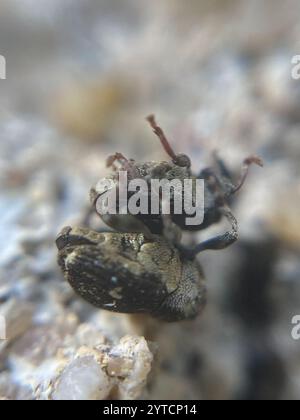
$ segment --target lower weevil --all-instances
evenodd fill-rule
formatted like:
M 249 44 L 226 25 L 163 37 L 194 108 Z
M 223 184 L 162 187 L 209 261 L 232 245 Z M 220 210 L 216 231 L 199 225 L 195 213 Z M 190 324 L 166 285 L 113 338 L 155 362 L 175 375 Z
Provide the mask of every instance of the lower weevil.
M 86 228 L 77 228 L 65 227 L 59 235 L 56 241 L 58 251 L 58 262 L 66 278 L 75 291 L 87 301 L 97 307 L 111 311 L 125 313 L 146 313 L 166 321 L 177 321 L 196 317 L 205 306 L 206 296 L 206 290 L 202 269 L 197 261 L 185 258 L 178 249 L 168 243 L 164 237 L 158 235 L 149 240 L 143 234 L 133 233 L 98 233 Z

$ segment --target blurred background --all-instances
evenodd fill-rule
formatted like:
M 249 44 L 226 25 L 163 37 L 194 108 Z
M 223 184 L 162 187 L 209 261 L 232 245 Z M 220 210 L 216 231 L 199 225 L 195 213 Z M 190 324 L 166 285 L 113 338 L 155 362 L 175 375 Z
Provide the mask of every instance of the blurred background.
M 292 57 L 300 53 L 300 3 L 296 0 L 190 0 L 186 1 L 106 0 L 2 0 L 0 14 L 0 54 L 6 58 L 6 80 L 0 80 L 0 312 L 6 317 L 8 340 L 0 342 L 0 398 L 5 399 L 119 398 L 174 399 L 300 399 L 300 342 L 292 338 L 292 318 L 300 313 L 300 81 L 292 78 Z M 89 203 L 88 191 L 105 172 L 105 158 L 116 151 L 138 160 L 167 159 L 145 120 L 148 113 L 154 113 L 176 150 L 191 155 L 195 172 L 212 163 L 211 154 L 216 148 L 233 172 L 238 174 L 241 162 L 249 154 L 258 154 L 265 160 L 265 168 L 253 167 L 244 187 L 237 197 L 233 207 L 240 226 L 240 241 L 225 251 L 206 252 L 198 257 L 206 273 L 209 298 L 205 313 L 193 322 L 148 325 L 149 321 L 136 321 L 126 315 L 110 314 L 93 308 L 76 297 L 56 266 L 55 236 L 64 225 L 77 225 Z M 122 336 L 139 337 L 149 354 L 148 362 L 138 372 L 139 351 L 119 358 L 129 360 L 131 368 L 118 375 L 106 369 L 107 379 L 89 378 L 91 358 L 80 364 L 79 349 L 108 355 L 122 354 Z M 201 240 L 227 227 L 222 223 L 192 238 Z M 62 385 L 67 383 L 70 390 L 79 382 L 80 393 L 63 394 Z M 102 394 L 90 388 L 92 382 L 99 391 L 99 380 L 103 384 Z M 80 371 L 80 381 L 73 370 Z

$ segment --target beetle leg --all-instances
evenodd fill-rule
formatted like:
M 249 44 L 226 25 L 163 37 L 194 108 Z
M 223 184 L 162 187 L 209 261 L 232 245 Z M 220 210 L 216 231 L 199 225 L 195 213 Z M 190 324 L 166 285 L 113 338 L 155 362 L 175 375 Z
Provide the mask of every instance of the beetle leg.
M 255 164 L 259 166 L 263 167 L 263 163 L 262 159 L 257 156 L 250 156 L 243 160 L 243 162 L 239 180 L 237 184 L 232 186 L 232 188 L 226 193 L 226 197 L 234 194 L 240 190 L 240 189 L 243 185 L 246 179 L 249 172 L 249 169 L 252 164 Z
M 239 191 L 243 185 L 248 175 L 250 166 L 253 164 L 263 167 L 263 163 L 262 159 L 257 156 L 250 156 L 243 160 L 239 181 L 235 185 L 231 174 L 223 160 L 220 158 L 216 152 L 214 152 L 213 155 L 219 169 L 221 176 L 217 176 L 211 168 L 207 168 L 200 172 L 198 179 L 204 179 L 210 183 L 210 189 L 216 193 L 218 190 L 223 192 L 223 197 L 227 198 L 232 195 Z
M 117 168 L 114 162 L 118 162 L 121 164 L 128 163 L 128 159 L 122 154 L 117 152 L 117 153 L 114 154 L 107 157 L 106 162 L 106 166 L 107 168 L 112 167 L 115 171 Z
M 130 179 L 136 178 L 140 178 L 140 173 L 136 170 L 135 163 L 134 159 L 128 159 L 121 153 L 118 152 L 113 155 L 108 156 L 106 160 L 106 167 L 112 167 L 113 171 L 117 172 L 118 170 L 121 171 L 126 171 Z M 118 169 L 118 166 L 114 162 L 118 162 L 120 166 Z
M 198 244 L 193 250 L 194 255 L 205 250 L 209 249 L 213 250 L 217 250 L 226 248 L 234 243 L 238 238 L 238 226 L 237 221 L 230 209 L 226 206 L 220 208 L 220 212 L 224 215 L 231 225 L 231 230 L 228 231 L 221 235 L 216 236 Z

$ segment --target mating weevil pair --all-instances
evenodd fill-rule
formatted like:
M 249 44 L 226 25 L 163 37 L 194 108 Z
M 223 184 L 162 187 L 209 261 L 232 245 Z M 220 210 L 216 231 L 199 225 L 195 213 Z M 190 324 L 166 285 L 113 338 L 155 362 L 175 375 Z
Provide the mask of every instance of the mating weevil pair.
M 156 124 L 154 116 L 149 116 L 147 119 L 171 160 L 167 161 L 138 163 L 118 153 L 108 158 L 107 166 L 112 167 L 112 172 L 108 177 L 118 189 L 118 170 L 127 171 L 129 181 L 140 177 L 149 183 L 153 179 L 204 179 L 204 219 L 201 225 L 186 225 L 186 213 L 165 215 L 162 210 L 157 214 L 112 214 L 100 215 L 106 224 L 119 232 L 96 232 L 87 228 L 67 227 L 62 230 L 56 241 L 58 251 L 58 262 L 66 278 L 77 293 L 96 307 L 112 311 L 126 313 L 146 313 L 166 321 L 177 321 L 196 317 L 205 306 L 206 298 L 205 280 L 202 269 L 195 256 L 200 252 L 209 249 L 224 249 L 237 240 L 237 222 L 229 207 L 230 198 L 241 188 L 247 176 L 249 166 L 254 163 L 262 166 L 262 160 L 254 155 L 244 160 L 239 181 L 235 184 L 232 179 L 230 172 L 219 158 L 215 156 L 218 173 L 209 168 L 202 170 L 197 178 L 192 174 L 190 158 L 183 154 L 175 154 L 161 128 Z M 230 222 L 231 229 L 225 233 L 207 240 L 191 249 L 184 248 L 180 243 L 182 230 L 202 230 L 220 221 L 223 216 Z M 97 211 L 96 202 L 103 192 L 92 187 L 91 192 L 92 211 Z

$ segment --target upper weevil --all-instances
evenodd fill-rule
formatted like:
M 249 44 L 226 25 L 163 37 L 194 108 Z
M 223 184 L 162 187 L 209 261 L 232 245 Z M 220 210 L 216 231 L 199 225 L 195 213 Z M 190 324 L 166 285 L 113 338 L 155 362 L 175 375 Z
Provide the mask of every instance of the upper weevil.
M 111 311 L 127 313 L 146 313 L 166 321 L 177 321 L 196 317 L 205 306 L 206 298 L 206 290 L 202 268 L 196 259 L 196 254 L 206 249 L 222 249 L 233 243 L 237 238 L 237 222 L 228 205 L 230 197 L 241 188 L 246 178 L 249 166 L 254 163 L 262 166 L 262 162 L 256 155 L 245 159 L 239 181 L 235 185 L 225 164 L 216 156 L 216 162 L 219 170 L 219 174 L 208 168 L 201 171 L 198 176 L 192 175 L 190 158 L 183 154 L 175 154 L 161 128 L 157 126 L 154 117 L 150 115 L 147 119 L 171 160 L 169 161 L 138 163 L 118 153 L 108 158 L 108 166 L 113 166 L 113 172 L 109 177 L 118 189 L 117 161 L 120 165 L 120 169 L 127 172 L 129 181 L 135 178 L 142 178 L 149 182 L 154 178 L 163 178 L 170 179 L 203 178 L 205 182 L 204 197 L 204 220 L 201 225 L 189 226 L 185 224 L 185 214 L 179 215 L 171 213 L 167 218 L 162 212 L 156 215 L 148 214 L 107 215 L 103 218 L 106 223 L 120 232 L 95 232 L 88 228 L 68 227 L 64 228 L 57 237 L 58 262 L 66 278 L 75 291 L 87 301 L 100 308 Z M 219 221 L 224 215 L 231 223 L 231 230 L 200 243 L 192 249 L 184 249 L 180 243 L 181 230 L 203 229 Z M 103 192 L 92 187 L 91 198 L 94 210 L 98 198 Z
M 100 215 L 104 222 L 112 228 L 122 232 L 141 232 L 151 239 L 151 234 L 162 234 L 182 250 L 184 249 L 180 244 L 181 230 L 202 230 L 220 221 L 223 216 L 229 221 L 231 228 L 228 232 L 201 243 L 192 250 L 184 250 L 193 258 L 197 253 L 206 249 L 223 249 L 230 245 L 237 240 L 237 222 L 229 207 L 231 197 L 242 187 L 246 179 L 250 165 L 255 164 L 263 166 L 262 160 L 256 156 L 248 156 L 243 162 L 239 180 L 235 183 L 232 176 L 225 163 L 214 152 L 214 156 L 218 170 L 214 172 L 213 168 L 206 168 L 200 171 L 198 175 L 193 174 L 191 168 L 191 160 L 186 154 L 176 154 L 172 148 L 163 131 L 156 123 L 154 116 L 150 115 L 147 120 L 160 141 L 170 160 L 164 161 L 137 162 L 132 159 L 127 159 L 122 153 L 117 153 L 107 158 L 107 166 L 112 168 L 112 173 L 105 179 L 110 179 L 117 187 L 119 182 L 119 171 L 127 171 L 128 183 L 133 179 L 142 178 L 149 183 L 149 204 L 151 192 L 150 180 L 161 179 L 171 180 L 178 179 L 182 181 L 187 178 L 204 180 L 204 221 L 197 225 L 186 225 L 187 215 L 184 210 L 180 215 L 172 211 L 170 216 L 164 215 L 161 206 L 159 214 L 154 214 L 150 211 L 146 214 L 112 214 Z M 93 187 L 90 192 L 90 196 L 93 207 L 97 212 L 97 200 L 104 190 Z M 128 191 L 128 200 L 133 193 Z M 118 162 L 119 166 L 114 163 Z

